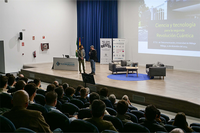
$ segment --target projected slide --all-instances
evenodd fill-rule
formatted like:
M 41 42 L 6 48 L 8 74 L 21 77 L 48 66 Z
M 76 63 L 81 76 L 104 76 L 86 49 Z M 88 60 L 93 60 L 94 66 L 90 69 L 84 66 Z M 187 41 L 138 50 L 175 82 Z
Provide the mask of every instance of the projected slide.
M 172 55 L 189 56 L 200 57 L 200 0 L 144 0 L 144 3 L 140 3 L 139 11 L 138 38 L 138 52 L 141 53 L 157 54 Z

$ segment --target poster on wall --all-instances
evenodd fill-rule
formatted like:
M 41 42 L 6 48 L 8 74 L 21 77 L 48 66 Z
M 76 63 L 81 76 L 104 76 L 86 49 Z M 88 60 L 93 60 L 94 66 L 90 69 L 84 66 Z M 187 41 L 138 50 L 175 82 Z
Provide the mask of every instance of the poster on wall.
M 113 60 L 125 60 L 125 39 L 120 39 L 117 38 L 113 39 Z
M 100 56 L 100 64 L 109 64 L 112 60 L 112 39 L 108 38 L 100 38 L 100 49 L 101 47 Z

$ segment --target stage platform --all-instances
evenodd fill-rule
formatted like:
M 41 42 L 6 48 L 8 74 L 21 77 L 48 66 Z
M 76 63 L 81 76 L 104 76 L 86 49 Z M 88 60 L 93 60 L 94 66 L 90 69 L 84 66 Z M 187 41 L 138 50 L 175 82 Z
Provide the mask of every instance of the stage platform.
M 153 104 L 158 108 L 174 112 L 179 112 L 181 111 L 186 113 L 186 115 L 192 116 L 200 118 L 200 73 L 191 72 L 187 71 L 171 70 L 167 70 L 165 79 L 154 79 L 142 81 L 125 81 L 113 80 L 106 77 L 112 73 L 108 70 L 109 66 L 107 65 L 101 65 L 98 63 L 96 63 L 96 75 L 94 75 L 96 85 L 86 84 L 90 87 L 91 91 L 98 91 L 102 87 L 108 87 L 109 91 L 109 94 L 114 93 L 119 100 L 125 94 L 129 96 L 130 100 L 134 103 L 142 104 L 143 105 Z M 48 82 L 50 83 L 57 79 L 61 83 L 67 82 L 73 87 L 77 87 L 79 84 L 84 85 L 82 81 L 82 76 L 77 71 L 73 71 L 55 70 L 51 69 L 53 63 L 44 63 L 40 64 L 36 64 L 24 65 L 24 67 L 21 71 L 26 77 L 31 78 L 40 78 L 44 82 Z M 89 62 L 86 62 L 86 73 L 90 73 L 91 71 Z M 139 73 L 146 74 L 145 67 L 139 66 Z

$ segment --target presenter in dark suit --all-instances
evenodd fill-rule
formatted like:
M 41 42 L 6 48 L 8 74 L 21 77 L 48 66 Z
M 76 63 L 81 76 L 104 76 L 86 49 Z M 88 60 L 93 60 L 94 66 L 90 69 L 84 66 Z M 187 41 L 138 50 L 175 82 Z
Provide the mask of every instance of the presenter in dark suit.
M 90 58 L 91 68 L 92 72 L 89 74 L 95 75 L 95 61 L 97 61 L 97 51 L 95 50 L 93 45 L 91 45 L 90 48 L 89 56 Z

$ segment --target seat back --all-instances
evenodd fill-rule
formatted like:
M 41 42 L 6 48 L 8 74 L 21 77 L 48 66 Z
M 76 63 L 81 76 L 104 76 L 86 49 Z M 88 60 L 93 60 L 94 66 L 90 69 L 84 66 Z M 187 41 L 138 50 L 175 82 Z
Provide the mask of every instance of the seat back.
M 100 133 L 118 133 L 118 132 L 111 130 L 105 130 Z
M 19 128 L 14 131 L 18 133 L 24 132 L 29 133 L 36 133 L 36 132 L 30 129 L 22 127 Z
M 52 131 L 56 129 L 56 128 L 60 128 L 63 132 L 65 132 L 69 131 L 69 120 L 67 116 L 62 113 L 60 113 L 55 111 L 51 111 L 49 112 L 45 115 L 45 119 L 48 124 L 50 127 L 50 128 Z
M 80 109 L 78 115 L 78 119 L 91 118 L 92 116 L 91 110 L 86 108 L 82 108 L 84 109 Z
M 62 112 L 65 113 L 70 113 L 68 114 L 72 115 L 76 112 L 79 112 L 79 108 L 77 106 L 72 103 L 64 103 L 66 104 L 62 104 Z
M 113 106 L 111 102 L 109 101 L 111 100 L 105 99 L 100 99 L 106 104 L 106 108 L 107 107 L 113 108 Z
M 0 96 L 0 108 L 6 108 L 11 109 L 13 105 L 12 106 L 11 100 L 12 102 L 12 96 L 6 93 L 1 93 Z
M 114 116 L 106 115 L 104 115 L 103 119 L 108 121 L 112 122 L 112 123 L 114 126 L 118 131 L 122 131 L 123 127 L 123 125 L 122 121 L 118 118 Z
M 129 110 L 139 110 L 137 108 L 133 106 L 129 106 L 129 108 L 128 106 Z
M 167 122 L 171 119 L 166 115 L 161 113 L 161 115 L 160 113 L 161 117 L 165 118 L 166 122 Z
M 117 114 L 117 110 L 116 112 L 113 108 L 107 107 L 106 108 L 106 109 L 110 115 L 112 115 L 116 116 Z
M 15 126 L 10 120 L 5 117 L 0 115 L 0 132 L 14 132 L 16 130 Z
M 70 132 L 94 132 L 98 133 L 99 132 L 97 127 L 89 122 L 83 120 L 77 119 L 73 121 L 70 123 Z
M 144 117 L 144 112 L 143 112 L 136 110 L 131 110 L 130 113 L 134 114 L 138 119 L 138 120 L 142 117 Z
M 137 118 L 134 114 L 127 112 L 126 111 L 126 115 L 128 115 L 129 116 L 131 121 L 135 123 L 138 123 L 138 119 Z
M 192 123 L 191 122 L 190 127 L 193 126 L 199 126 L 200 128 L 200 123 Z
M 90 105 L 89 101 L 88 103 L 87 101 L 84 105 L 85 108 L 89 107 Z
M 80 108 L 84 108 L 84 104 L 81 100 L 73 98 L 74 99 L 70 100 L 70 103 L 72 103 L 76 105 L 76 106 Z
M 39 94 L 41 94 L 45 96 L 45 91 L 42 89 L 37 89 L 36 93 Z
M 145 127 L 139 124 L 135 123 L 128 122 L 124 125 L 124 129 L 123 132 L 137 132 L 135 133 L 141 132 L 146 133 L 150 133 L 150 131 Z
M 43 115 L 43 116 L 48 112 L 46 108 L 43 106 L 39 104 L 35 103 L 36 104 L 29 104 L 27 108 L 27 109 L 40 111 Z
M 45 96 L 41 94 L 36 94 L 35 99 L 34 97 L 35 102 L 44 106 L 45 104 Z
M 200 132 L 200 126 L 191 126 L 192 129 L 196 132 Z
M 166 125 L 164 126 L 167 131 L 170 132 L 175 128 L 178 128 L 176 126 L 168 124 L 164 124 Z

